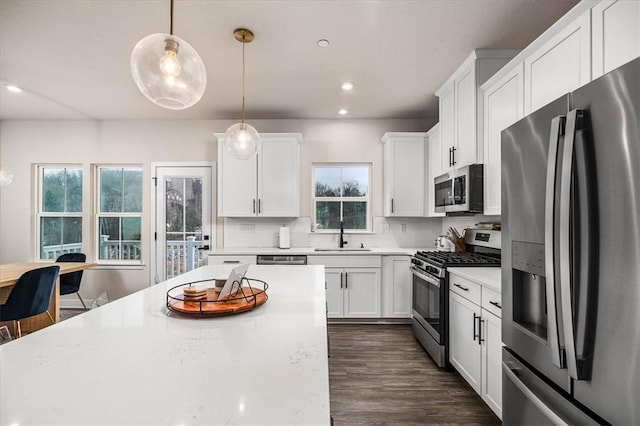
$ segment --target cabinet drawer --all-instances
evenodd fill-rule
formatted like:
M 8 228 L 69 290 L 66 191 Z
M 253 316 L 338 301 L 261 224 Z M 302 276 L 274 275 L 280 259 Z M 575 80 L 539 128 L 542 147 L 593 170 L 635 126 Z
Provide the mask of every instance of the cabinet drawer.
M 247 264 L 256 265 L 256 255 L 213 255 L 209 257 L 209 265 L 235 264 Z
M 333 255 L 315 255 L 307 257 L 307 263 L 311 265 L 324 265 L 325 267 L 348 268 L 360 268 L 364 267 L 381 268 L 381 256 L 369 255 L 350 254 L 350 255 L 337 256 Z
M 501 294 L 486 287 L 482 287 L 482 308 L 492 313 L 501 318 L 501 307 L 502 305 Z
M 449 286 L 450 290 L 458 294 L 479 306 L 481 305 L 481 285 L 467 279 L 454 274 L 450 274 L 449 279 Z

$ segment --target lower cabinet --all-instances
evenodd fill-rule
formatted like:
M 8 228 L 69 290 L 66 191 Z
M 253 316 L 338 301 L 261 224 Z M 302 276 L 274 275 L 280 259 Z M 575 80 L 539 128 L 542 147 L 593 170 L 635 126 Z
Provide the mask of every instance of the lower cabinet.
M 411 278 L 410 267 L 410 256 L 382 256 L 382 317 L 387 318 L 411 318 L 412 310 Z
M 379 318 L 381 314 L 381 261 L 380 256 L 357 256 L 308 256 L 308 264 L 325 265 L 327 309 L 327 318 Z
M 450 363 L 482 398 L 498 417 L 502 418 L 502 383 L 501 360 L 502 343 L 501 339 L 500 294 L 467 279 L 450 274 L 450 283 L 453 283 L 450 291 L 449 314 L 450 327 L 449 336 L 450 343 L 449 356 Z

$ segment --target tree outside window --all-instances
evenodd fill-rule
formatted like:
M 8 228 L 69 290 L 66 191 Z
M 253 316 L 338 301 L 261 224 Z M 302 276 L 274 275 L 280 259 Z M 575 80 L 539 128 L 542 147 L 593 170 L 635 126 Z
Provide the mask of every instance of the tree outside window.
M 38 166 L 39 197 L 37 217 L 38 235 L 38 259 L 43 260 L 54 260 L 63 253 L 82 252 L 82 208 L 83 204 L 82 191 L 82 171 L 81 167 L 49 166 Z
M 355 231 L 370 231 L 369 210 L 370 202 L 369 198 L 370 164 L 360 164 L 336 165 L 324 164 L 313 166 L 313 182 L 314 186 L 313 209 L 314 229 L 318 231 L 336 231 L 340 229 L 340 222 L 343 222 L 344 230 Z

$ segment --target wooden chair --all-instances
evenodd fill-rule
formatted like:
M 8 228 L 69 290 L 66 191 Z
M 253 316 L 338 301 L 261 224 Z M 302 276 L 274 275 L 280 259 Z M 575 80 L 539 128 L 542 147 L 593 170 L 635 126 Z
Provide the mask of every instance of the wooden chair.
M 20 320 L 46 312 L 53 324 L 55 324 L 54 319 L 48 311 L 49 304 L 54 290 L 56 279 L 59 273 L 60 267 L 56 265 L 28 271 L 22 274 L 11 290 L 11 291 L 4 305 L 0 305 L 0 321 L 14 321 L 16 326 L 17 336 L 21 338 Z

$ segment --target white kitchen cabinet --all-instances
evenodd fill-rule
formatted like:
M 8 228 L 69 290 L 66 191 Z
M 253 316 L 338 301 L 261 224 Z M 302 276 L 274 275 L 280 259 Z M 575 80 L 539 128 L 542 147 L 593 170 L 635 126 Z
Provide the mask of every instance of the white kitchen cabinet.
M 393 133 L 385 133 L 382 139 L 384 146 L 384 215 L 402 217 L 423 217 L 425 205 L 424 198 L 425 155 L 426 133 L 412 132 L 395 132 Z
M 444 162 L 442 173 L 482 161 L 483 145 L 483 97 L 479 87 L 519 52 L 518 50 L 498 50 L 476 49 L 460 66 L 436 93 L 439 98 L 440 113 L 441 151 Z
M 327 306 L 327 318 L 381 318 L 381 256 L 358 255 L 338 256 L 318 256 L 308 256 L 307 260 L 309 265 L 325 265 L 325 271 Z
M 299 159 L 301 134 L 261 134 L 261 141 L 255 156 L 247 160 L 236 158 L 224 148 L 224 135 L 218 135 L 218 215 L 222 217 L 299 217 Z
M 450 345 L 449 352 L 450 362 L 453 366 L 479 395 L 481 391 L 481 347 L 478 342 L 478 319 L 481 315 L 481 308 L 463 297 L 451 291 L 449 308 L 450 310 Z
M 427 181 L 425 185 L 425 195 L 426 199 L 425 203 L 426 213 L 425 215 L 429 217 L 439 217 L 446 215 L 443 213 L 436 213 L 435 210 L 434 183 L 434 178 L 442 174 L 443 172 L 443 156 L 441 138 L 440 124 L 438 123 L 427 132 L 428 148 L 428 166 Z
M 482 385 L 480 394 L 483 399 L 498 416 L 502 419 L 502 371 L 501 367 L 502 353 L 501 330 L 501 318 L 491 313 L 487 309 L 482 309 L 482 337 L 484 341 L 482 345 L 481 365 L 482 373 Z
M 604 0 L 595 5 L 592 9 L 592 78 L 596 78 L 640 56 L 640 1 L 618 0 Z
M 410 262 L 411 256 L 382 256 L 382 317 L 391 318 L 411 318 L 412 310 L 412 304 Z
M 484 215 L 501 215 L 501 132 L 524 116 L 524 66 L 522 62 L 489 87 L 484 87 L 484 153 L 483 157 L 484 169 Z
M 552 37 L 524 59 L 525 103 L 525 114 L 535 111 L 561 96 L 591 81 L 591 17 L 589 9 L 578 18 L 569 23 Z
M 450 325 L 449 338 L 450 342 L 449 355 L 450 363 L 482 398 L 498 417 L 502 418 L 502 372 L 501 368 L 502 352 L 501 327 L 501 293 L 453 273 L 449 273 L 450 283 L 449 317 Z

